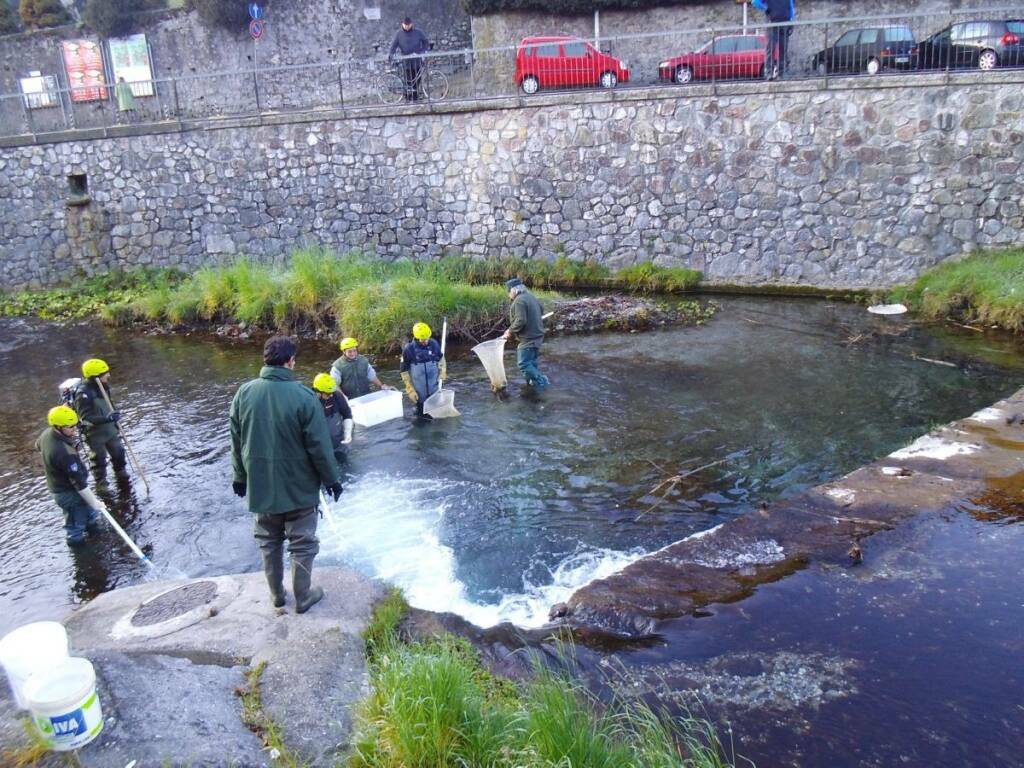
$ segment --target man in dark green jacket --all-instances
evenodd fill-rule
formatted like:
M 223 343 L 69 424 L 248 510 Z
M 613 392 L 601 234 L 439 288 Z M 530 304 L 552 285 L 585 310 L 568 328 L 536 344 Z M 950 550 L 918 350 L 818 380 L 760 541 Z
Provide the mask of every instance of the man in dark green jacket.
M 105 483 L 108 455 L 118 479 L 124 481 L 128 479 L 126 455 L 119 429 L 120 412 L 114 408 L 110 396 L 110 368 L 104 360 L 93 358 L 82 363 L 83 381 L 75 392 L 75 409 L 81 421 L 83 436 L 89 448 L 93 463 L 97 482 Z
M 342 339 L 339 345 L 342 355 L 334 362 L 330 374 L 346 398 L 352 399 L 371 393 L 371 383 L 383 390 L 392 390 L 392 387 L 382 382 L 367 358 L 359 353 L 357 338 L 347 337 Z
M 517 351 L 517 365 L 524 375 L 527 385 L 538 391 L 544 390 L 549 384 L 549 380 L 539 369 L 537 362 L 545 334 L 542 316 L 542 308 L 538 300 L 517 277 L 505 283 L 511 301 L 510 314 L 510 327 L 502 336 L 509 340 L 514 334 L 519 340 Z
M 55 500 L 64 513 L 66 536 L 69 545 L 76 546 L 85 543 L 86 533 L 95 533 L 98 529 L 98 514 L 78 492 L 88 488 L 88 470 L 77 452 L 75 428 L 79 421 L 77 414 L 69 406 L 63 405 L 50 409 L 47 420 L 49 425 L 40 435 L 35 445 L 41 453 L 47 485 Z
M 254 535 L 261 549 L 265 573 L 275 607 L 281 607 L 285 604 L 283 546 L 287 538 L 292 568 L 292 580 L 297 612 L 302 614 L 324 597 L 322 587 L 311 588 L 311 570 L 320 545 L 316 534 L 320 485 L 326 486 L 336 501 L 343 491 L 322 406 L 313 391 L 296 380 L 293 372 L 297 345 L 288 337 L 271 337 L 264 346 L 264 365 L 258 378 L 242 385 L 233 399 L 230 415 L 234 492 L 240 497 L 248 496 L 249 509 L 255 516 Z

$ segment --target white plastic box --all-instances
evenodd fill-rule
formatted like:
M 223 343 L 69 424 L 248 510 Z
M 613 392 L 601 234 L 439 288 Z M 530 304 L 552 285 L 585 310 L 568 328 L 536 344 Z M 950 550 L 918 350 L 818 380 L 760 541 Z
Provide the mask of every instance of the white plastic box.
M 382 390 L 349 400 L 355 423 L 365 427 L 371 427 L 389 420 L 403 417 L 402 393 L 396 390 Z

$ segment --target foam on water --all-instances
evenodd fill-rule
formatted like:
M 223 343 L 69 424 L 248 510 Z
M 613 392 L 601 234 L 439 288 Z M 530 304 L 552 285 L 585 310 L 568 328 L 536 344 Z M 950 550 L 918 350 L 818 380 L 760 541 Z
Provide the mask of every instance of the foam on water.
M 641 550 L 626 552 L 596 549 L 579 549 L 548 572 L 551 580 L 535 584 L 524 576 L 522 592 L 502 594 L 496 602 L 486 603 L 470 599 L 465 585 L 456 576 L 456 560 L 453 551 L 439 539 L 442 521 L 452 502 L 452 484 L 435 480 L 397 478 L 381 473 L 371 473 L 349 484 L 341 501 L 329 503 L 320 532 L 322 554 L 327 557 L 348 564 L 364 573 L 400 587 L 411 605 L 427 610 L 453 612 L 484 628 L 506 621 L 525 627 L 539 626 L 547 622 L 550 605 L 567 599 L 576 589 L 593 580 L 611 575 L 643 555 Z

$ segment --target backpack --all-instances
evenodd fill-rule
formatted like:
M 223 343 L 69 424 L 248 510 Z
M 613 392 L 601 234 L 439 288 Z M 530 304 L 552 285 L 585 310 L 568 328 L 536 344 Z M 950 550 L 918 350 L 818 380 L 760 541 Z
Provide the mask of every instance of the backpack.
M 75 410 L 75 401 L 84 384 L 84 380 L 80 378 L 69 378 L 59 384 L 58 387 L 60 403 L 69 407 Z

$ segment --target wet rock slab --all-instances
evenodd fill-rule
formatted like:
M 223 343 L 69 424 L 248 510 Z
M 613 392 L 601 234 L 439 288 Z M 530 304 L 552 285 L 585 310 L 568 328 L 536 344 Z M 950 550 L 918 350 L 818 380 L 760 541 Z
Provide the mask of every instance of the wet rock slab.
M 66 622 L 73 651 L 92 660 L 97 670 L 99 691 L 107 722 L 102 736 L 79 753 L 82 766 L 122 768 L 134 759 L 137 765 L 261 766 L 273 763 L 258 737 L 244 726 L 238 691 L 248 670 L 266 661 L 261 687 L 264 713 L 280 726 L 286 745 L 311 765 L 333 765 L 348 748 L 351 725 L 350 706 L 369 692 L 361 636 L 374 604 L 383 594 L 382 587 L 343 567 L 317 569 L 314 579 L 326 589 L 327 598 L 302 617 L 293 612 L 291 594 L 286 610 L 272 608 L 262 573 L 218 577 L 186 582 L 155 582 L 106 593 L 71 616 Z
M 924 511 L 940 510 L 954 504 L 980 504 L 1012 517 L 1024 514 L 1020 495 L 1024 479 L 1024 389 L 1009 398 L 922 437 L 910 445 L 840 479 L 676 543 L 635 562 L 610 577 L 589 583 L 552 611 L 552 616 L 580 630 L 599 631 L 628 639 L 654 635 L 663 622 L 694 613 L 711 603 L 736 601 L 749 595 L 760 585 L 779 580 L 818 561 L 856 566 L 860 556 L 859 541 L 877 532 L 887 530 Z

